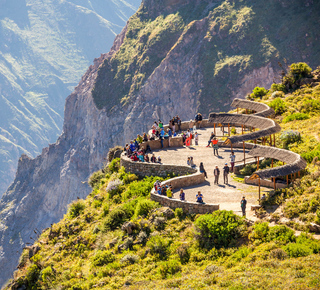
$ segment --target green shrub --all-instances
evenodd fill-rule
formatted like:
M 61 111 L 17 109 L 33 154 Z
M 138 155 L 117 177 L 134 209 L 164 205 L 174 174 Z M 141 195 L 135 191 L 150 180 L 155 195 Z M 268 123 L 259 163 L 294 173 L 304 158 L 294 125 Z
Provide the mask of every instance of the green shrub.
M 250 96 L 254 98 L 261 98 L 267 94 L 269 92 L 263 87 L 256 87 L 253 89 L 253 93 Z
M 70 218 L 74 218 L 78 216 L 83 213 L 86 206 L 83 200 L 77 200 L 79 201 L 74 201 L 69 207 L 68 214 Z
M 108 166 L 108 168 L 111 173 L 118 172 L 120 168 L 120 158 L 116 158 L 112 160 Z
M 178 247 L 176 251 L 179 256 L 181 263 L 188 263 L 188 262 L 190 258 L 189 247 L 190 246 L 186 244 L 182 244 L 182 245 Z
M 267 239 L 269 241 L 274 241 L 281 244 L 285 244 L 296 241 L 295 240 L 294 231 L 287 227 L 283 225 L 277 225 L 279 226 L 274 226 L 269 228 L 269 231 Z
M 169 277 L 181 271 L 181 265 L 178 261 L 174 260 L 168 260 L 170 261 L 165 261 L 159 264 L 159 272 L 162 278 L 163 279 L 164 279 L 169 276 Z
M 120 262 L 124 264 L 132 264 L 136 263 L 139 259 L 139 256 L 137 255 L 132 254 L 129 254 L 125 255 L 125 256 L 121 258 Z
M 300 109 L 302 113 L 308 113 L 314 115 L 315 113 L 317 114 L 320 110 L 320 101 L 313 99 L 307 99 L 309 100 L 304 100 L 304 102 L 302 104 Z
M 42 281 L 46 283 L 51 282 L 54 275 L 54 273 L 51 266 L 49 266 L 47 267 L 41 271 L 41 273 Z
M 102 266 L 111 263 L 116 260 L 115 259 L 114 254 L 113 254 L 109 251 L 105 250 L 105 251 L 98 250 L 92 258 L 91 256 L 91 262 L 93 266 Z
M 257 169 L 257 165 L 255 164 L 247 164 L 244 168 L 240 170 L 240 174 L 245 176 L 249 176 L 253 174 Z
M 120 195 L 124 189 L 123 185 L 123 181 L 120 180 L 120 179 L 110 180 L 106 188 L 106 192 L 108 193 L 108 197 L 109 199 L 113 199 L 116 195 Z
M 288 131 L 283 131 L 280 136 L 280 138 L 283 143 L 283 148 L 288 148 L 288 145 L 296 142 L 300 142 L 301 140 L 301 136 L 299 132 L 298 131 L 290 130 L 286 130 Z
M 286 87 L 284 84 L 272 84 L 271 86 L 271 90 L 274 91 L 281 91 L 285 93 L 287 92 Z
M 290 121 L 297 120 L 304 120 L 309 119 L 309 115 L 302 113 L 296 113 L 292 114 L 288 116 L 283 119 L 283 123 L 292 122 Z
M 302 157 L 309 163 L 310 163 L 315 159 L 313 158 L 318 157 L 320 160 L 320 149 L 316 148 L 314 150 L 307 152 L 301 154 Z M 319 145 L 318 147 L 320 147 Z
M 152 236 L 148 242 L 147 241 L 147 245 L 150 249 L 150 253 L 154 255 L 155 255 L 161 259 L 165 259 L 167 257 L 168 253 L 169 246 L 170 242 L 169 240 L 157 235 L 158 236 Z
M 237 132 L 235 127 L 232 127 L 230 132 L 232 132 L 230 133 L 235 135 Z
M 150 200 L 144 199 L 143 200 L 139 200 L 139 201 L 136 206 L 134 215 L 135 217 L 142 216 L 148 216 L 148 215 L 150 212 L 152 210 L 158 207 L 159 207 L 159 203 Z
M 294 75 L 295 79 L 299 79 L 304 78 L 309 76 L 312 70 L 310 66 L 303 62 L 298 62 L 300 63 L 294 63 L 290 65 L 290 73 L 292 73 Z
M 279 248 L 271 250 L 270 255 L 269 253 L 269 258 L 273 259 L 284 260 L 288 257 L 287 253 L 282 249 Z
M 257 240 L 263 242 L 265 242 L 267 238 L 269 231 L 269 227 L 267 222 L 262 222 L 264 223 L 258 223 L 253 226 L 253 230 L 249 237 L 253 240 Z
M 223 211 L 218 210 L 211 214 L 206 214 L 201 216 L 196 219 L 195 223 L 196 231 L 195 236 L 199 243 L 200 247 L 210 249 L 213 247 L 221 248 L 222 247 L 228 247 L 233 245 L 239 237 L 241 237 L 246 229 L 244 219 L 236 215 L 231 211 L 221 210 Z
M 102 178 L 103 179 L 105 176 L 105 174 L 100 170 L 95 172 L 89 177 L 88 183 L 91 187 L 92 188 L 98 188 L 100 184 Z
M 35 264 L 32 264 L 27 270 L 26 275 L 25 277 L 28 282 L 29 289 L 39 289 L 36 286 L 40 275 L 40 271 L 39 267 Z
M 104 231 L 113 230 L 114 230 L 124 223 L 127 219 L 127 217 L 126 212 L 122 209 L 118 207 L 119 208 L 116 208 L 109 213 L 103 223 L 103 225 Z
M 183 219 L 184 215 L 183 209 L 181 208 L 176 208 L 175 211 L 175 216 L 181 221 Z
M 284 247 L 284 249 L 289 256 L 294 258 L 306 256 L 312 254 L 312 249 L 306 245 L 304 244 L 290 243 Z
M 280 115 L 284 113 L 287 109 L 285 102 L 280 98 L 277 98 L 275 99 L 269 103 L 269 106 L 274 109 L 274 110 L 276 114 L 276 115 Z

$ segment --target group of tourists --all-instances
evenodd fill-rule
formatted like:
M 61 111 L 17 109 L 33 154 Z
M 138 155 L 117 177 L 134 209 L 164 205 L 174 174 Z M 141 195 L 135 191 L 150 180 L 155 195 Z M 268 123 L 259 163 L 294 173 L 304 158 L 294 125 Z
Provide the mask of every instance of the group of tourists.
M 173 196 L 173 189 L 171 185 L 162 185 L 160 181 L 158 179 L 154 184 L 154 188 L 156 193 L 160 195 L 166 196 L 170 198 L 174 197 Z
M 143 136 L 138 135 L 137 138 L 132 141 L 130 141 L 130 144 L 126 143 L 124 150 L 125 151 L 127 156 L 133 161 L 147 162 L 156 163 L 161 163 L 161 158 L 160 156 L 156 157 L 154 153 L 153 155 L 150 147 L 148 144 L 145 149 L 144 146 L 141 146 L 141 143 L 143 143 L 147 137 L 146 133 L 144 133 Z M 149 157 L 148 152 L 152 153 L 151 154 L 151 157 Z

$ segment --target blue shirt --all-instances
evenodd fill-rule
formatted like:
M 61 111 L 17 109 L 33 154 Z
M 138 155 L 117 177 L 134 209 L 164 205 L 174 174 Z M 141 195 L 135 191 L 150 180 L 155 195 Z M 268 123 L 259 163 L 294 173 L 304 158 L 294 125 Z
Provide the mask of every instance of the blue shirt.
M 169 138 L 170 137 L 172 137 L 172 132 L 170 128 L 168 131 Z
M 131 143 L 130 145 L 130 149 L 133 153 L 134 152 L 136 147 L 134 143 Z

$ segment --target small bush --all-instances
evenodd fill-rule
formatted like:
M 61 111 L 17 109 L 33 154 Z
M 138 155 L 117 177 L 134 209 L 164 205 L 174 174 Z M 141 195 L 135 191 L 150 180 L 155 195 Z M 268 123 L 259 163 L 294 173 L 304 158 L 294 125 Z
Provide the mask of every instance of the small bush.
M 223 211 L 217 211 L 212 214 L 206 214 L 201 216 L 197 218 L 195 222 L 196 230 L 195 236 L 199 243 L 200 247 L 210 249 L 213 247 L 219 248 L 232 246 L 237 239 L 243 235 L 243 233 L 246 229 L 244 219 L 236 215 L 231 211 L 221 210 Z
M 169 244 L 169 240 L 163 238 L 157 235 L 150 238 L 150 239 L 147 243 L 147 245 L 150 249 L 150 253 L 157 256 L 161 259 L 165 259 L 167 257 Z
M 254 98 L 261 98 L 267 94 L 269 92 L 263 87 L 256 87 L 253 89 L 253 93 L 250 96 Z
M 41 271 L 41 273 L 42 281 L 46 283 L 51 282 L 52 279 L 54 275 L 54 273 L 51 266 L 49 266 L 47 267 Z
M 39 267 L 35 264 L 32 264 L 27 270 L 26 275 L 26 279 L 28 282 L 29 289 L 39 289 L 36 286 L 38 280 L 40 275 L 40 271 Z
M 93 266 L 102 266 L 112 262 L 115 261 L 115 258 L 113 254 L 109 251 L 103 251 L 99 250 L 92 258 L 91 256 L 91 262 Z
M 284 247 L 284 249 L 289 256 L 294 258 L 306 256 L 312 254 L 312 249 L 306 245 L 303 244 L 291 243 Z
M 284 113 L 287 109 L 285 102 L 280 98 L 277 98 L 275 99 L 269 103 L 269 106 L 274 109 L 274 110 L 276 114 L 276 115 L 280 115 Z
M 108 168 L 111 173 L 118 172 L 120 168 L 120 158 L 116 158 L 112 160 L 108 166 Z
M 267 239 L 269 240 L 267 241 L 273 241 L 277 242 L 281 244 L 286 244 L 290 242 L 294 242 L 295 240 L 294 231 L 287 227 L 283 225 L 278 225 L 280 226 L 276 226 L 270 227 Z
M 103 224 L 104 231 L 113 230 L 114 230 L 124 223 L 127 219 L 127 218 L 126 214 L 124 210 L 120 208 L 116 208 L 110 212 L 107 216 Z
M 273 92 L 280 91 L 281 91 L 285 93 L 287 92 L 286 87 L 284 84 L 273 84 L 271 85 L 271 89 Z
M 181 271 L 181 265 L 178 261 L 174 260 L 170 260 L 168 261 L 167 261 L 160 263 L 159 268 L 159 272 L 162 278 L 164 279 L 169 276 L 171 276 Z
M 183 219 L 184 215 L 183 209 L 181 208 L 176 208 L 175 211 L 175 216 L 181 221 Z
M 310 66 L 303 62 L 298 62 L 300 63 L 294 63 L 290 65 L 290 73 L 292 73 L 294 75 L 295 79 L 299 79 L 304 78 L 309 76 L 312 70 Z
M 72 203 L 69 207 L 68 214 L 70 218 L 74 218 L 78 216 L 83 213 L 86 206 L 83 200 L 79 200 Z
M 159 207 L 159 205 L 158 203 L 147 199 L 142 199 L 144 200 L 139 200 L 139 201 L 136 206 L 134 215 L 135 217 L 142 216 L 148 216 L 148 215 L 151 211 L 152 210 L 158 207 Z
M 109 199 L 111 199 L 116 195 L 120 194 L 121 193 L 123 188 L 122 189 L 123 182 L 121 180 L 117 179 L 116 180 L 112 180 L 109 182 L 107 188 L 106 186 L 106 191 L 108 194 Z
M 186 244 L 182 244 L 182 245 L 178 247 L 176 251 L 179 256 L 180 260 L 181 264 L 188 263 L 189 259 L 190 259 L 189 246 Z
M 304 120 L 309 119 L 309 115 L 302 113 L 296 113 L 292 114 L 288 116 L 283 119 L 283 123 L 292 122 L 290 121 L 297 120 Z
M 271 250 L 270 255 L 269 253 L 269 258 L 272 259 L 285 260 L 288 256 L 286 252 L 282 249 L 278 249 L 280 248 Z
M 136 263 L 139 259 L 139 256 L 137 255 L 132 254 L 129 254 L 125 255 L 125 256 L 121 258 L 120 262 L 124 264 L 132 264 Z
M 302 113 L 308 113 L 313 115 L 314 113 L 318 113 L 320 110 L 320 101 L 313 99 L 309 99 L 311 100 L 305 100 L 302 104 L 300 109 Z
M 253 174 L 257 169 L 257 165 L 255 164 L 247 164 L 244 168 L 240 170 L 240 174 L 245 176 L 249 176 Z
M 250 239 L 254 240 L 258 240 L 262 242 L 266 241 L 269 231 L 269 227 L 267 222 L 263 222 L 263 223 L 254 224 L 252 233 L 250 235 Z
M 100 170 L 95 172 L 89 177 L 88 183 L 91 187 L 92 188 L 98 188 L 100 184 L 101 178 L 102 180 L 105 176 L 105 174 Z
M 280 138 L 283 143 L 283 148 L 288 148 L 288 145 L 296 142 L 300 142 L 301 140 L 301 136 L 299 132 L 298 131 L 288 130 L 287 131 L 283 131 L 281 135 L 280 134 Z

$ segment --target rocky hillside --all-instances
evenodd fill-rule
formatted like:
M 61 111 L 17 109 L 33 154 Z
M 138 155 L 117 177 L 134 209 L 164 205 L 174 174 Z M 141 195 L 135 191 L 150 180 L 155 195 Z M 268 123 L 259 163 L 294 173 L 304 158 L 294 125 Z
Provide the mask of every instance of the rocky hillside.
M 42 150 L 42 154 L 34 159 L 24 155 L 20 158 L 16 179 L 0 201 L 0 239 L 1 243 L 0 266 L 2 281 L 9 276 L 17 263 L 22 248 L 34 235 L 34 229 L 40 231 L 61 219 L 71 201 L 88 195 L 90 190 L 85 182 L 91 173 L 102 167 L 108 149 L 116 144 L 122 144 L 137 134 L 146 130 L 154 120 L 160 118 L 166 122 L 174 114 L 179 114 L 182 119 L 190 119 L 198 109 L 205 114 L 211 111 L 227 110 L 233 97 L 239 96 L 243 97 L 257 85 L 269 87 L 280 71 L 278 61 L 285 63 L 284 58 L 289 62 L 305 60 L 311 67 L 316 67 L 319 56 L 317 42 L 320 33 L 316 28 L 319 23 L 319 1 L 284 1 L 273 0 L 266 2 L 248 1 L 160 1 L 145 0 L 139 10 L 117 38 L 111 51 L 94 61 L 74 91 L 66 100 L 63 131 L 57 142 Z
M 127 20 L 138 9 L 141 0 L 121 1 L 79 1 L 70 0 L 66 1 L 34 1 L 0 0 L 0 151 L 0 198 L 13 181 L 16 171 L 17 162 L 22 152 L 34 158 L 41 153 L 42 148 L 56 141 L 62 130 L 63 120 L 63 110 L 66 96 L 70 94 L 94 58 L 109 50 L 112 45 L 115 36 L 120 33 Z

